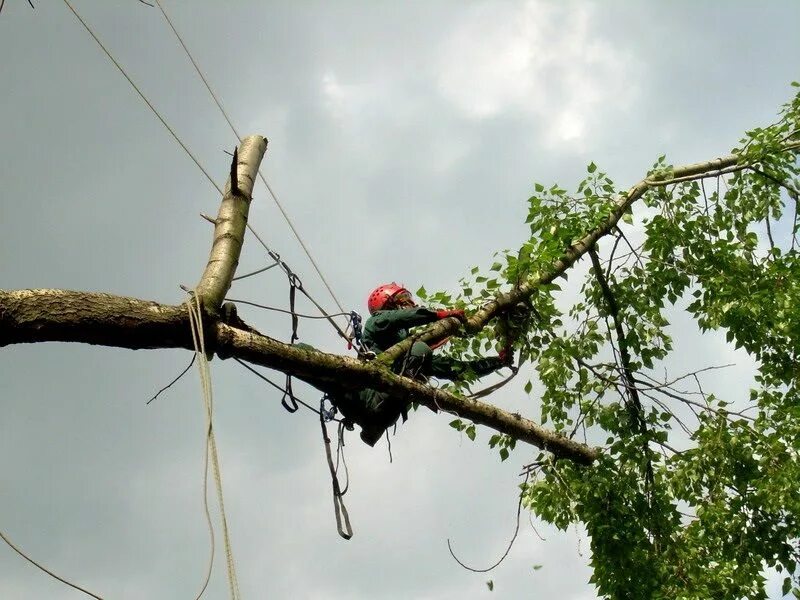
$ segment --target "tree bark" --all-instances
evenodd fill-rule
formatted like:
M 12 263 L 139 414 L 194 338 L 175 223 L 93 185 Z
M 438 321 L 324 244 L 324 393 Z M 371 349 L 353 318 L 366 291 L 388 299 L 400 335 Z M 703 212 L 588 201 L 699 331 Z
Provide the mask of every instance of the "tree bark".
M 365 363 L 349 357 L 298 348 L 240 326 L 240 321 L 228 323 L 218 319 L 205 322 L 207 349 L 224 358 L 236 358 L 290 374 L 317 386 L 341 389 L 362 389 L 367 387 L 390 393 L 424 405 L 431 409 L 448 411 L 548 451 L 559 457 L 590 465 L 598 456 L 599 451 L 547 430 L 530 420 L 482 402 L 461 397 L 396 375 L 378 363 Z M 54 341 L 84 343 L 133 349 L 176 348 L 193 349 L 186 305 L 170 306 L 148 301 L 106 294 L 60 290 L 0 290 L 0 347 L 12 344 Z
M 248 136 L 242 140 L 241 144 L 234 152 L 230 175 L 226 184 L 224 194 L 215 223 L 214 239 L 206 268 L 197 287 L 196 292 L 205 311 L 216 314 L 229 289 L 237 267 L 245 234 L 254 182 L 267 146 L 267 140 L 261 136 Z

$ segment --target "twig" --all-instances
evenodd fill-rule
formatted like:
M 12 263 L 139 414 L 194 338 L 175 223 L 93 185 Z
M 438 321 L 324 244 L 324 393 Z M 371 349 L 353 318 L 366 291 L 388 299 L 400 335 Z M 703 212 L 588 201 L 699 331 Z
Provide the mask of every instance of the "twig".
M 154 400 L 163 392 L 172 386 L 186 374 L 192 366 L 194 362 L 196 357 L 196 353 L 194 353 L 189 363 L 183 371 L 175 378 L 168 384 L 160 389 L 157 393 L 146 402 L 148 405 Z
M 752 171 L 768 179 L 787 190 L 793 199 L 797 200 L 800 196 L 800 192 L 792 186 L 786 182 L 770 174 L 755 167 L 750 167 Z
M 634 249 L 632 245 L 620 228 L 617 225 L 617 230 L 622 239 L 624 240 L 631 251 L 636 258 L 642 268 L 645 268 L 637 249 Z
M 717 409 L 710 406 L 708 404 L 704 405 L 662 388 L 654 388 L 652 390 L 689 405 L 694 406 L 699 408 L 727 418 L 730 415 L 734 415 L 749 421 L 754 422 L 755 418 L 746 415 L 741 411 L 731 411 L 724 409 Z
M 619 307 L 606 279 L 603 275 L 603 270 L 596 252 L 593 247 L 588 252 L 592 261 L 596 278 L 600 286 L 610 314 L 612 318 L 617 339 L 623 372 L 623 378 L 634 409 L 634 416 L 641 433 L 645 433 L 646 427 L 641 414 L 642 407 L 635 384 L 636 382 L 631 365 L 631 358 L 625 340 L 625 335 L 619 315 Z
M 606 272 L 606 278 L 608 279 L 610 276 L 616 251 L 620 242 L 624 236 L 618 226 L 617 231 L 618 235 L 616 237 L 609 256 L 608 262 L 608 266 Z
M 516 525 L 514 533 L 509 543 L 507 548 L 503 554 L 494 564 L 489 567 L 481 569 L 470 567 L 457 558 L 454 553 L 449 537 L 447 540 L 447 544 L 450 554 L 457 563 L 463 568 L 472 572 L 483 573 L 490 571 L 499 566 L 508 555 L 518 535 L 520 523 L 520 517 L 523 499 L 525 491 L 525 487 L 528 481 L 530 472 L 525 474 L 525 480 L 520 493 L 516 516 Z
M 691 377 L 697 379 L 696 375 L 703 372 L 728 368 L 735 366 L 735 363 L 730 363 L 723 365 L 714 365 L 697 370 L 680 376 L 668 381 L 661 382 L 657 385 L 648 384 L 638 379 L 636 383 L 647 385 L 646 389 L 658 389 L 664 387 L 669 388 L 676 383 L 684 379 Z M 658 381 L 644 373 L 639 374 L 653 381 Z

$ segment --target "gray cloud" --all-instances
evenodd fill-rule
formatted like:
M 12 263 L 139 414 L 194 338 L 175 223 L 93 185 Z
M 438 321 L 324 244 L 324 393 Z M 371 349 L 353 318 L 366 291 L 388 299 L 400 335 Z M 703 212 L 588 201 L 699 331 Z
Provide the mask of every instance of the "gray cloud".
M 535 181 L 573 186 L 593 159 L 623 186 L 635 181 L 661 152 L 682 163 L 725 153 L 747 127 L 770 121 L 796 77 L 798 6 L 788 2 L 712 4 L 678 3 L 463 4 L 257 3 L 168 2 L 166 6 L 241 130 L 270 137 L 265 171 L 346 307 L 363 310 L 364 295 L 376 282 L 397 278 L 410 286 L 453 287 L 473 264 L 489 264 L 492 252 L 524 240 L 525 201 Z M 347 443 L 352 486 L 347 498 L 357 536 L 345 544 L 335 533 L 327 472 L 316 419 L 311 413 L 285 414 L 275 393 L 237 365 L 215 360 L 212 366 L 226 502 L 243 595 L 248 598 L 591 598 L 586 535 L 536 525 L 548 541 L 542 543 L 523 520 L 520 538 L 506 562 L 489 575 L 466 573 L 449 558 L 444 540 L 451 537 L 462 560 L 480 567 L 498 558 L 513 530 L 519 466 L 533 454 L 522 448 L 506 463 L 447 428 L 448 415 L 414 414 L 393 440 L 393 465 L 383 449 L 367 449 L 354 437 Z M 100 290 L 171 302 L 181 301 L 178 285 L 196 282 L 207 255 L 211 231 L 196 213 L 216 211 L 218 196 L 60 4 L 8 2 L 0 18 L 0 131 L 4 196 L 0 209 L 0 266 L 4 288 L 47 287 Z M 62 345 L 4 348 L 0 365 L 0 527 L 29 552 L 55 570 L 112 598 L 184 598 L 196 594 L 207 562 L 208 542 L 201 502 L 203 427 L 197 374 L 191 373 L 150 407 L 143 402 L 187 364 L 187 352 L 133 352 Z M 80 2 L 81 11 L 218 182 L 223 179 L 234 140 L 156 11 L 132 2 Z M 266 192 L 258 187 L 251 221 L 302 277 L 312 295 L 333 306 Z M 36 571 L 8 550 L 0 550 L 0 597 L 20 599 L 81 597 Z M 285 304 L 286 282 L 273 270 L 262 278 L 237 284 L 232 295 L 276 305 Z M 720 339 L 685 344 L 670 367 L 677 372 L 725 351 Z M 339 340 L 321 323 L 303 323 L 303 339 L 331 351 L 345 352 Z M 536 417 L 538 406 L 516 387 L 498 394 L 496 403 Z M 287 340 L 288 319 L 241 309 L 261 329 Z M 220 545 L 209 598 L 224 597 L 226 584 Z M 257 268 L 267 259 L 250 238 L 240 268 Z M 733 394 L 737 378 L 708 380 Z M 689 324 L 676 320 L 675 337 L 691 336 Z M 300 388 L 311 403 L 318 393 Z

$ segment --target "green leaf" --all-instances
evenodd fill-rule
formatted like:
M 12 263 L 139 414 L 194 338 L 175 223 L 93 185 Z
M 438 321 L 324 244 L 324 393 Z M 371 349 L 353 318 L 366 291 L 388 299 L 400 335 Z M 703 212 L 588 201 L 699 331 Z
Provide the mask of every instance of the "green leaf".
M 474 424 L 469 424 L 464 431 L 471 441 L 474 441 L 476 436 L 476 432 Z
M 589 173 L 593 173 L 595 172 L 597 168 L 594 162 L 590 162 L 590 163 L 587 168 L 587 170 Z

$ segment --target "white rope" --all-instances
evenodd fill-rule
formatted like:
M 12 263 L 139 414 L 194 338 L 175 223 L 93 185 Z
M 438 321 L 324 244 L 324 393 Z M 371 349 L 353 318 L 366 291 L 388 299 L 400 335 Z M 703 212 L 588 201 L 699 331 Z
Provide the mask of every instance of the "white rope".
M 202 596 L 208 585 L 213 564 L 215 539 L 208 504 L 208 469 L 210 456 L 222 526 L 226 557 L 229 588 L 231 600 L 241 599 L 224 504 L 221 473 L 213 425 L 213 401 L 210 370 L 206 354 L 202 321 L 202 311 L 196 293 L 186 300 L 195 352 L 198 362 L 206 419 L 206 442 L 204 462 L 204 475 L 203 488 L 204 506 L 211 538 L 211 553 L 205 581 L 196 600 Z

